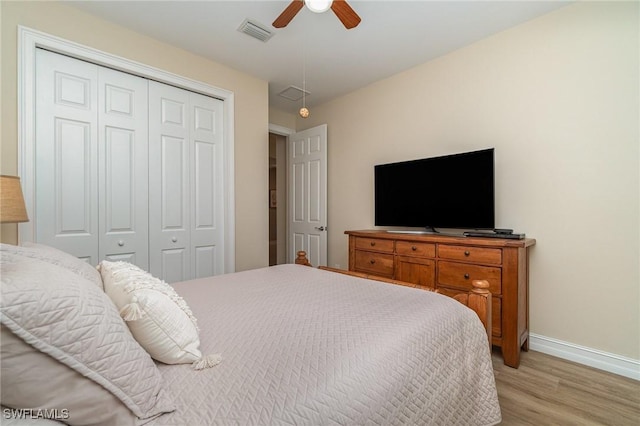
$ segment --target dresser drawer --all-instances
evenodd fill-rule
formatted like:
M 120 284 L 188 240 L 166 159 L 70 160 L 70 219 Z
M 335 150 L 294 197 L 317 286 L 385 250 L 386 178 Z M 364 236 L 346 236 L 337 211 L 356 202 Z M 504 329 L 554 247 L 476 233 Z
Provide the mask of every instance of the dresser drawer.
M 398 280 L 415 284 L 419 288 L 424 288 L 435 289 L 435 261 L 436 260 L 409 256 L 396 256 L 395 271 L 395 279 Z
M 490 284 L 489 290 L 494 294 L 502 294 L 501 289 L 502 285 L 501 278 L 501 269 L 496 267 L 483 266 L 454 262 L 440 261 L 438 264 L 438 271 L 437 276 L 438 288 L 440 285 L 457 288 L 464 290 L 471 290 L 472 286 L 471 282 L 474 280 L 487 280 Z
M 393 253 L 394 249 L 394 241 L 390 240 L 370 238 L 357 237 L 355 241 L 355 248 L 357 249 L 379 251 L 377 252 Z
M 361 272 L 365 272 L 384 277 L 391 278 L 393 277 L 394 265 L 394 258 L 393 254 L 386 254 L 371 252 L 370 251 L 356 250 L 355 253 L 355 270 Z
M 466 246 L 449 245 L 441 244 L 438 247 L 438 257 L 444 259 L 467 261 L 477 263 L 501 265 L 502 261 L 502 250 L 498 248 L 490 248 Z
M 416 242 L 400 241 L 396 241 L 396 253 L 399 255 L 413 256 L 428 257 L 435 257 L 435 244 Z

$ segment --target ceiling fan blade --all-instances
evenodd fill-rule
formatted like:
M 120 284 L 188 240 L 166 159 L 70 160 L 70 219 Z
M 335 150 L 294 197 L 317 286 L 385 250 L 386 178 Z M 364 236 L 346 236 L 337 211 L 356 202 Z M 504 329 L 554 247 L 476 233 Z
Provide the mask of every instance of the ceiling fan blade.
M 303 0 L 293 0 L 285 9 L 276 19 L 272 24 L 276 28 L 282 28 L 288 25 L 290 22 L 302 8 L 304 4 Z
M 332 10 L 347 29 L 355 28 L 361 21 L 361 19 L 355 11 L 347 4 L 345 0 L 334 0 L 331 6 Z

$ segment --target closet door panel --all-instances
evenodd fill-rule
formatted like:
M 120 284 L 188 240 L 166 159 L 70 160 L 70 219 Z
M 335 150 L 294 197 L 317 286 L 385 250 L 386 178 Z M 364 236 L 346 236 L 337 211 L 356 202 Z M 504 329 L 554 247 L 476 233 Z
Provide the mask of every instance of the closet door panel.
M 170 283 L 182 281 L 186 280 L 185 275 L 189 273 L 184 267 L 189 264 L 187 257 L 187 250 L 182 248 L 174 249 L 164 249 L 160 254 L 162 258 L 161 261 L 161 269 L 156 275 L 162 277 L 163 280 Z
M 36 225 L 35 241 L 57 247 L 95 265 L 99 261 L 98 244 L 98 157 L 96 148 L 98 127 L 97 121 L 98 77 L 97 66 L 39 49 L 36 52 L 36 130 L 35 153 L 35 188 L 37 199 L 35 207 Z
M 160 142 L 161 158 L 160 180 L 161 188 L 161 229 L 170 232 L 177 230 L 184 231 L 187 226 L 185 219 L 186 209 L 186 205 L 188 201 L 188 176 L 185 169 L 186 165 L 185 152 L 188 152 L 188 142 L 183 138 L 179 138 L 163 135 Z
M 76 234 L 77 235 L 90 235 L 93 222 L 91 208 L 91 186 L 86 184 L 91 182 L 92 163 L 90 142 L 91 128 L 90 123 L 55 118 L 55 128 L 54 141 L 55 157 L 53 167 L 53 182 L 55 198 L 55 235 L 60 236 Z
M 190 186 L 189 163 L 190 156 L 188 115 L 189 111 L 189 92 L 170 86 L 150 81 L 149 88 L 149 241 L 150 252 L 149 256 L 151 273 L 169 282 L 183 281 L 192 278 L 190 260 Z
M 223 142 L 222 123 L 223 105 L 222 101 L 197 94 L 190 93 L 191 126 L 191 156 L 190 162 L 191 178 L 191 251 L 193 255 L 191 259 L 191 267 L 194 273 L 194 279 L 224 273 L 224 250 L 218 248 L 224 244 L 223 223 Z
M 195 278 L 200 278 L 216 275 L 215 267 L 220 264 L 217 260 L 218 254 L 216 245 L 206 245 L 204 246 L 194 248 Z
M 100 202 L 100 258 L 128 261 L 148 271 L 148 107 L 148 81 L 135 76 L 105 68 L 99 68 L 99 125 L 100 133 L 98 146 L 100 171 L 99 176 Z

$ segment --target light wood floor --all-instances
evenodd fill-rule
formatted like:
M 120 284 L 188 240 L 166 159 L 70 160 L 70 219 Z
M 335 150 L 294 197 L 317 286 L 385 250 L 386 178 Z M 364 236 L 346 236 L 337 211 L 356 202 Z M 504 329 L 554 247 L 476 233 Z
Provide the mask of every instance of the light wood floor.
M 640 425 L 640 382 L 620 376 L 533 351 L 523 352 L 520 367 L 516 369 L 505 366 L 498 351 L 494 347 L 493 362 L 503 421 L 500 425 L 611 425 L 620 426 L 631 425 L 636 426 Z

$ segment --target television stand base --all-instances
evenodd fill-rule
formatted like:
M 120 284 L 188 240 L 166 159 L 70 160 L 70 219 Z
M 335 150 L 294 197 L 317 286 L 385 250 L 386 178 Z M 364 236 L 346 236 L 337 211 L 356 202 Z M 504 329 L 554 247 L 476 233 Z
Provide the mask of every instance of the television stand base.
M 466 237 L 476 237 L 489 238 L 512 239 L 524 239 L 526 234 L 505 234 L 489 232 L 469 232 L 469 231 L 462 234 Z
M 387 230 L 386 232 L 390 233 L 405 234 L 414 234 L 418 235 L 427 234 L 431 234 L 432 232 L 420 230 Z
M 435 228 L 430 226 L 426 226 L 423 230 L 387 230 L 386 232 L 392 233 L 403 234 L 413 234 L 417 235 L 432 234 L 440 234 L 440 232 Z

